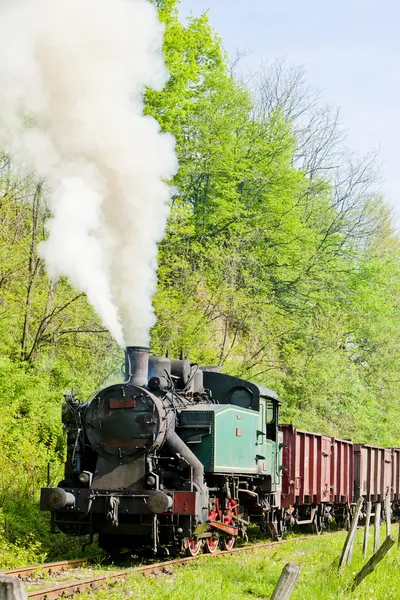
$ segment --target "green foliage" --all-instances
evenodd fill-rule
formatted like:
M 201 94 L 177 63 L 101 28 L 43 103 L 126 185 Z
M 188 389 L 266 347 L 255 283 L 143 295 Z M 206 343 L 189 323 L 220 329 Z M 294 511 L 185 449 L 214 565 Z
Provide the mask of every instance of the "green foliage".
M 22 535 L 16 535 L 16 531 L 13 527 L 12 539 L 9 539 L 9 531 L 10 527 L 8 519 L 5 518 L 3 510 L 0 508 L 0 527 L 3 534 L 0 538 L 1 567 L 4 569 L 42 562 L 44 558 L 44 554 L 41 549 L 41 544 L 34 533 L 27 534 L 25 530 Z

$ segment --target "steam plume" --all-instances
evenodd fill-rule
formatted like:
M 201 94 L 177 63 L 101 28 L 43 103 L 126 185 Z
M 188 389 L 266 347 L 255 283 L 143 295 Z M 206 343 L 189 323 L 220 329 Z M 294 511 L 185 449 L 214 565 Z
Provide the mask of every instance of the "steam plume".
M 151 300 L 156 284 L 157 243 L 163 236 L 168 211 L 169 187 L 164 181 L 170 179 L 177 169 L 173 137 L 161 133 L 157 121 L 143 114 L 143 93 L 145 86 L 160 90 L 167 78 L 161 51 L 163 27 L 158 21 L 155 8 L 145 0 L 0 0 L 0 144 L 18 158 L 31 164 L 39 175 L 50 182 L 52 218 L 48 223 L 49 238 L 39 247 L 51 277 L 68 276 L 73 285 L 84 292 L 107 327 L 120 344 L 148 344 L 149 329 L 154 322 Z M 26 126 L 27 114 L 31 124 Z

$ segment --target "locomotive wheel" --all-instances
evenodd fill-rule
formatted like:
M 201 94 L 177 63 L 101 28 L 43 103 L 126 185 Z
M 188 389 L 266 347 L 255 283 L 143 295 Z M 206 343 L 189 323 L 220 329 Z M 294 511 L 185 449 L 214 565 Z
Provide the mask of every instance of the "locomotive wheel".
M 268 537 L 275 541 L 278 541 L 282 540 L 283 534 L 282 521 L 275 518 L 273 521 L 266 521 L 265 524 L 265 532 Z
M 186 550 L 186 554 L 189 556 L 197 556 L 199 553 L 201 549 L 202 545 L 202 540 L 196 540 L 192 538 L 189 538 L 187 542 Z
M 321 535 L 322 531 L 322 521 L 321 516 L 319 511 L 316 512 L 312 525 L 312 533 L 317 535 Z
M 222 550 L 231 550 L 235 544 L 236 538 L 235 536 L 224 536 L 221 540 L 221 544 Z
M 206 538 L 204 544 L 203 548 L 203 552 L 209 554 L 214 554 L 216 551 L 219 543 L 219 539 L 218 537 L 214 538 L 212 537 L 210 538 Z

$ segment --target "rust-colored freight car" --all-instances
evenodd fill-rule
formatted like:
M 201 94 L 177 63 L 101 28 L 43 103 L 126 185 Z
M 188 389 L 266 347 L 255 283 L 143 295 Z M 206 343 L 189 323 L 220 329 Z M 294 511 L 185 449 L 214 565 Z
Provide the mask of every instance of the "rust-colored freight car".
M 287 469 L 283 471 L 282 482 L 282 507 L 292 515 L 291 522 L 301 525 L 312 522 L 318 531 L 322 525 L 323 521 L 329 520 L 335 515 L 337 521 L 342 521 L 347 518 L 349 505 L 353 500 L 353 446 L 352 442 L 296 429 L 293 425 L 281 425 L 280 429 L 283 434 L 284 443 L 282 464 Z
M 398 502 L 400 495 L 400 449 L 396 448 L 386 448 L 369 445 L 358 445 L 354 445 L 354 496 L 356 501 L 361 495 L 365 501 L 382 502 L 385 498 L 387 494 L 390 494 L 391 501 Z
M 400 448 L 393 448 L 392 451 L 392 499 L 397 507 L 397 509 L 400 501 Z

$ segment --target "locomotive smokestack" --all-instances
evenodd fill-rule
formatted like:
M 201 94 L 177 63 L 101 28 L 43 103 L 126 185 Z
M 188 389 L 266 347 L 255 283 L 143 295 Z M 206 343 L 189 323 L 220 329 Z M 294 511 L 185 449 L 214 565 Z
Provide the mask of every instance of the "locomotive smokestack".
M 147 386 L 148 380 L 149 348 L 136 346 L 127 346 L 125 353 L 125 364 L 127 377 L 127 381 L 132 385 L 143 386 Z

